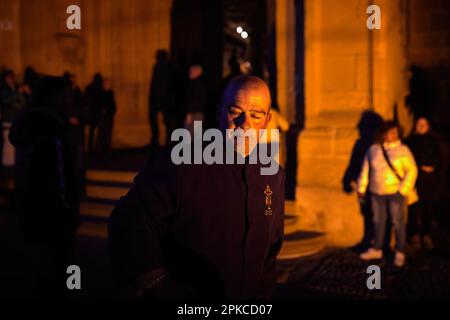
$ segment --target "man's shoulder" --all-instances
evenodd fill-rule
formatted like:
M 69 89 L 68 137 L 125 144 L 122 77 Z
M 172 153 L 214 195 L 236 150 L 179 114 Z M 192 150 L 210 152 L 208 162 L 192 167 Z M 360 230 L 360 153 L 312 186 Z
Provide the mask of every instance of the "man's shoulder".
M 165 149 L 160 151 L 155 152 L 150 156 L 141 172 L 134 178 L 134 184 L 140 187 L 165 186 L 172 185 L 179 182 L 180 178 L 198 175 L 206 175 L 212 172 L 213 169 L 217 169 L 217 166 L 209 166 L 203 163 L 201 164 L 193 164 L 192 162 L 186 163 L 177 163 L 172 160 L 171 149 Z
M 158 151 L 151 154 L 144 167 L 138 175 L 134 179 L 134 184 L 141 188 L 150 187 L 153 185 L 158 185 L 162 186 L 173 182 L 177 173 L 177 166 L 172 163 L 170 156 L 170 151 L 162 150 L 163 151 Z

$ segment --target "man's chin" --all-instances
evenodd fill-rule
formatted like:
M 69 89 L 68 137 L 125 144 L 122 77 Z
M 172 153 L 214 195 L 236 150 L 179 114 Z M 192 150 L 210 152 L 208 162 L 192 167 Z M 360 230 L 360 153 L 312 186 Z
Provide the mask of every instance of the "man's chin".
M 235 142 L 234 148 L 233 148 L 235 152 L 239 154 L 244 158 L 245 158 L 251 154 L 256 148 L 256 144 L 254 148 L 250 148 L 250 146 L 246 146 L 244 151 L 243 149 L 238 147 L 236 143 Z

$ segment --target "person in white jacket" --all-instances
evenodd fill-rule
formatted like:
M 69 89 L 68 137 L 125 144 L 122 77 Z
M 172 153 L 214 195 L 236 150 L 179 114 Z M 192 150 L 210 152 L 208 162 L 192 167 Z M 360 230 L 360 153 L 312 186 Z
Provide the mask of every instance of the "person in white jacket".
M 402 143 L 399 137 L 399 130 L 397 124 L 392 121 L 387 121 L 382 125 L 381 132 L 382 142 L 372 145 L 366 153 L 361 172 L 358 181 L 358 197 L 364 197 L 368 187 L 372 195 L 371 200 L 373 214 L 374 234 L 374 242 L 373 246 L 359 256 L 364 260 L 382 259 L 383 253 L 382 249 L 385 236 L 386 223 L 388 212 L 390 213 L 393 226 L 394 227 L 396 244 L 394 263 L 395 267 L 400 267 L 404 266 L 406 258 L 404 249 L 406 240 L 406 235 L 405 218 L 406 198 L 409 192 L 414 188 L 417 176 L 417 167 L 413 155 L 407 146 Z

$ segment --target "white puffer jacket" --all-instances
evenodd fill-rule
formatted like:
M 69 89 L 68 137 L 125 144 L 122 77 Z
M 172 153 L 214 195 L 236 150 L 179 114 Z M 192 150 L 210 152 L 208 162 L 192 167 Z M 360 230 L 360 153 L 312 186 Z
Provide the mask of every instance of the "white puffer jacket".
M 381 145 L 375 144 L 370 147 L 366 154 L 358 181 L 358 192 L 365 194 L 368 186 L 371 192 L 375 194 L 382 195 L 394 194 L 398 192 L 405 196 L 414 188 L 417 176 L 417 166 L 411 152 L 407 146 L 401 143 L 401 141 L 390 143 L 384 143 L 383 145 L 392 164 L 400 176 L 404 179 L 401 182 L 389 166 L 383 155 Z

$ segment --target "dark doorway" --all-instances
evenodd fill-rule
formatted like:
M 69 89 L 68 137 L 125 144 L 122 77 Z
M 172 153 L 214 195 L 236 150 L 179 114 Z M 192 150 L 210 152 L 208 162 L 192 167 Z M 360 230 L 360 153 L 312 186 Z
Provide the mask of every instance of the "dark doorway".
M 296 125 L 300 130 L 304 128 L 305 122 L 305 112 L 304 89 L 304 53 L 305 49 L 304 44 L 304 0 L 295 0 L 295 10 L 296 27 L 295 31 L 296 37 L 296 59 L 295 63 L 296 95 Z
M 295 28 L 295 41 L 296 39 L 295 54 L 296 59 L 295 62 L 295 122 L 291 126 L 286 138 L 287 150 L 286 173 L 286 198 L 288 199 L 295 200 L 295 194 L 298 163 L 298 140 L 300 133 L 304 128 L 305 122 L 304 82 L 304 0 L 291 0 L 295 2 L 295 17 L 296 21 Z
M 210 1 L 206 0 L 173 0 L 171 16 L 171 57 L 175 70 L 176 104 L 178 109 L 183 109 L 184 104 L 185 90 L 188 78 L 188 69 L 189 65 L 193 60 L 200 61 L 203 67 L 205 83 L 207 84 L 210 95 L 206 115 L 207 119 L 215 118 L 215 113 L 217 94 L 219 90 L 222 77 L 222 62 L 224 37 L 223 30 L 223 0 Z M 185 110 L 180 110 L 179 112 L 182 119 Z
M 267 35 L 268 31 L 267 12 L 268 1 L 264 0 L 248 0 L 244 1 L 238 0 L 223 0 L 224 4 L 224 19 L 225 49 L 226 55 L 230 56 L 231 53 L 235 53 L 241 65 L 241 71 L 245 73 L 250 73 L 266 80 L 267 80 L 267 68 L 268 46 Z M 227 62 L 224 58 L 224 71 L 229 71 L 227 67 Z

